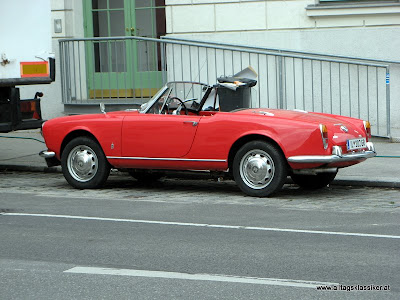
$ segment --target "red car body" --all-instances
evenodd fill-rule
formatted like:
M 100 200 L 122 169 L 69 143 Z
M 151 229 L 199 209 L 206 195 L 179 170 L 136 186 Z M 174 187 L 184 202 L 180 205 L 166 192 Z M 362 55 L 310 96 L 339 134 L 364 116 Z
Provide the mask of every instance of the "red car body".
M 68 143 L 78 137 L 85 136 L 98 143 L 110 167 L 121 169 L 141 169 L 204 170 L 229 172 L 233 167 L 235 156 L 240 148 L 252 141 L 261 141 L 271 145 L 280 151 L 285 165 L 287 175 L 298 174 L 309 176 L 321 173 L 334 172 L 339 168 L 350 166 L 376 155 L 373 145 L 370 141 L 371 134 L 368 122 L 353 118 L 326 114 L 292 110 L 258 109 L 243 109 L 232 112 L 189 110 L 184 115 L 182 109 L 178 114 L 160 113 L 151 113 L 147 110 L 122 111 L 90 115 L 69 116 L 53 119 L 44 123 L 42 130 L 48 150 L 40 154 L 53 164 L 62 161 L 63 152 Z M 254 154 L 253 159 L 249 158 L 244 163 L 255 172 L 257 168 L 266 168 L 267 162 L 263 155 Z M 360 139 L 361 145 L 356 149 L 348 150 L 347 141 Z M 261 193 L 254 196 L 268 195 L 271 193 Z

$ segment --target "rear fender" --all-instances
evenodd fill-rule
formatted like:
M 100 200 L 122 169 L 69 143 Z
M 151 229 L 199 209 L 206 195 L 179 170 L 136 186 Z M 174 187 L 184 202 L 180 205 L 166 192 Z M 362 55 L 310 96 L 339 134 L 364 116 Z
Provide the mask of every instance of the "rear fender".
M 251 141 L 258 140 L 262 140 L 266 142 L 270 143 L 276 146 L 281 150 L 283 155 L 286 157 L 285 153 L 284 148 L 280 140 L 276 136 L 272 137 L 270 135 L 266 134 L 265 130 L 261 131 L 256 131 L 248 132 L 237 139 L 233 144 L 230 149 L 228 157 L 228 165 L 231 170 L 232 163 L 236 153 L 243 145 Z

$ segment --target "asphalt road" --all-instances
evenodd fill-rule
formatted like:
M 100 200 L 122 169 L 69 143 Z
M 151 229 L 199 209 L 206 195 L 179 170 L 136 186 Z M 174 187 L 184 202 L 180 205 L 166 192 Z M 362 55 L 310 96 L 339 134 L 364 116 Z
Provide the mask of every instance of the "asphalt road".
M 272 198 L 250 198 L 242 194 L 232 182 L 167 179 L 151 186 L 142 185 L 128 176 L 112 175 L 106 187 L 102 190 L 78 191 L 68 186 L 60 174 L 0 172 L 0 299 L 283 299 L 400 299 L 400 190 L 334 186 L 315 192 L 305 191 L 289 185 Z M 342 289 L 390 287 L 390 291 L 320 291 L 318 286 Z

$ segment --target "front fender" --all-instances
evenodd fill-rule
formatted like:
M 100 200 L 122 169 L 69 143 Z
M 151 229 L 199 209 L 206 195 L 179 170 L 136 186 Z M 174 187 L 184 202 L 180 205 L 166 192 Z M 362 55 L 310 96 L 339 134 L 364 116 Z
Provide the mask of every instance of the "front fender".
M 121 134 L 122 118 L 110 117 L 112 118 L 97 118 L 85 120 L 62 118 L 57 118 L 46 122 L 43 127 L 43 136 L 49 151 L 54 151 L 58 159 L 61 159 L 61 153 L 64 146 L 72 139 L 79 136 L 91 136 L 100 144 L 106 156 L 121 156 Z

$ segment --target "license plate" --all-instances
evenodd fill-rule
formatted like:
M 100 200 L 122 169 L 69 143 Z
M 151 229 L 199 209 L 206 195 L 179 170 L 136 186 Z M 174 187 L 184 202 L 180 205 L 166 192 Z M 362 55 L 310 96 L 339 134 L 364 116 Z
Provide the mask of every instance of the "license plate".
M 347 150 L 354 150 L 359 149 L 366 148 L 366 138 L 357 138 L 359 139 L 355 139 L 347 140 Z

